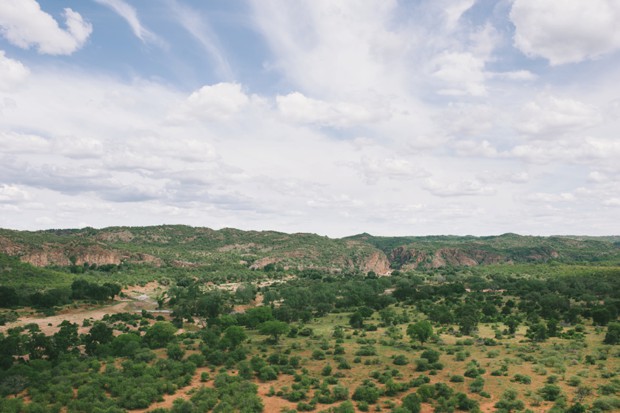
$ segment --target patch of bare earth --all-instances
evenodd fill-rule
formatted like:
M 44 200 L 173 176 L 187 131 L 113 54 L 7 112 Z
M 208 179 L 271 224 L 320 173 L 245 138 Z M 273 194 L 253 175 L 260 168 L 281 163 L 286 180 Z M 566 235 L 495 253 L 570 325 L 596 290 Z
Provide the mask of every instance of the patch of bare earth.
M 114 314 L 126 312 L 134 312 L 144 310 L 152 310 L 157 306 L 149 296 L 158 289 L 158 284 L 154 282 L 141 286 L 130 287 L 122 291 L 128 299 L 115 300 L 108 304 L 92 306 L 83 306 L 76 308 L 65 308 L 53 316 L 33 315 L 22 317 L 18 320 L 0 327 L 0 332 L 4 333 L 11 328 L 18 327 L 30 324 L 37 324 L 42 332 L 47 335 L 51 335 L 55 333 L 59 330 L 59 324 L 66 320 L 72 323 L 77 323 L 80 327 L 85 319 L 90 319 L 94 321 L 101 320 L 107 314 Z M 89 328 L 80 328 L 79 333 L 86 333 Z

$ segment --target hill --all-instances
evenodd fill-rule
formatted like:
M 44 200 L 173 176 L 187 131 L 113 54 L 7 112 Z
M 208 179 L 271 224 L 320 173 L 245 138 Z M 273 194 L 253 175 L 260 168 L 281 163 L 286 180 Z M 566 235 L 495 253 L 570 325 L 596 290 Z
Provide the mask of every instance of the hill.
M 120 227 L 33 231 L 19 231 L 0 229 L 0 253 L 19 258 L 23 262 L 39 267 L 99 266 L 127 264 L 144 264 L 156 267 L 196 268 L 215 265 L 268 270 L 275 267 L 286 269 L 305 269 L 314 268 L 332 272 L 373 272 L 386 275 L 392 269 L 408 270 L 506 263 L 544 262 L 555 261 L 566 263 L 620 263 L 620 248 L 616 237 L 539 237 L 510 234 L 484 237 L 464 236 L 382 237 L 363 234 L 337 239 L 306 233 L 289 234 L 272 231 L 245 231 L 229 228 L 218 230 L 177 225 L 164 225 L 149 227 Z

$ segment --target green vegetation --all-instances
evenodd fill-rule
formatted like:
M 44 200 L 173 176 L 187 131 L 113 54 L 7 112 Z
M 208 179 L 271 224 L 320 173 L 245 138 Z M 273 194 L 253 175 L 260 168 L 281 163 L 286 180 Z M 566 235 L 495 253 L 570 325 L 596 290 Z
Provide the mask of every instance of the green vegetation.
M 7 255 L 0 255 L 0 359 L 0 412 L 123 412 L 137 409 L 156 413 L 296 411 L 335 412 L 374 411 L 411 412 L 497 411 L 604 412 L 620 409 L 620 268 L 617 264 L 617 248 L 606 239 L 540 238 L 511 235 L 481 238 L 467 237 L 381 238 L 365 235 L 333 241 L 313 235 L 174 227 L 92 229 L 36 232 L 0 231 L 0 245 L 22 251 L 22 259 L 46 248 L 67 254 L 67 264 L 38 268 Z M 487 265 L 451 265 L 446 259 L 449 249 L 454 257 L 465 253 L 489 258 L 494 254 L 512 258 L 512 265 L 498 259 Z M 382 278 L 365 265 L 378 248 L 386 252 L 395 271 Z M 120 252 L 121 261 L 107 264 L 82 262 L 85 256 L 104 256 L 110 251 Z M 412 249 L 430 254 L 426 265 L 412 266 Z M 94 307 L 100 310 L 100 316 L 78 318 Z M 142 285 L 133 296 L 127 285 Z

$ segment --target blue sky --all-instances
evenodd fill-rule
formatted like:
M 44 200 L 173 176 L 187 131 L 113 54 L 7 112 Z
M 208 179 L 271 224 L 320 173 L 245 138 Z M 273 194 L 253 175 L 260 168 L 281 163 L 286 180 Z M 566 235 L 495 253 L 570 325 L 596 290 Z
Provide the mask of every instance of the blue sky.
M 0 3 L 0 227 L 25 229 L 176 223 L 217 228 L 266 229 L 342 236 L 362 232 L 386 235 L 461 234 L 618 234 L 620 210 L 620 88 L 620 5 L 615 0 L 445 0 L 291 1 L 277 0 L 217 1 L 166 0 L 6 0 Z

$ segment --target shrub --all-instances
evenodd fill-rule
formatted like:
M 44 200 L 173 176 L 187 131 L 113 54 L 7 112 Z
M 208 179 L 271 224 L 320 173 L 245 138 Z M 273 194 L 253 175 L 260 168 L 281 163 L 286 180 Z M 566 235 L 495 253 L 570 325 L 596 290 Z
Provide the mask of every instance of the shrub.
M 594 401 L 592 406 L 594 409 L 598 409 L 604 411 L 612 411 L 620 409 L 620 399 L 616 397 L 608 396 L 603 396 Z
M 349 396 L 349 392 L 348 388 L 341 385 L 336 385 L 333 389 L 333 394 L 334 398 L 336 401 L 347 400 Z
M 520 374 L 515 374 L 515 375 L 511 381 L 523 384 L 529 384 L 531 383 L 531 379 L 529 376 Z
M 421 405 L 420 398 L 414 393 L 412 393 L 403 398 L 402 403 L 402 407 L 406 412 L 413 413 L 419 413 L 421 410 Z
M 544 386 L 538 391 L 538 393 L 544 400 L 549 401 L 554 401 L 558 399 L 558 398 L 561 394 L 561 389 L 557 386 L 552 384 L 548 384 Z
M 375 385 L 371 383 L 367 383 L 357 387 L 352 397 L 353 400 L 367 403 L 372 404 L 376 403 L 380 395 L 379 389 Z
M 269 366 L 265 366 L 260 369 L 258 376 L 260 380 L 265 381 L 269 381 L 276 380 L 278 376 L 277 372 L 276 371 L 273 367 Z
M 393 364 L 398 365 L 404 365 L 408 364 L 408 360 L 406 356 L 402 355 L 397 355 L 393 360 Z
M 479 393 L 483 390 L 484 384 L 484 379 L 481 377 L 477 377 L 471 382 L 469 386 L 469 390 L 473 393 Z
M 440 354 L 440 353 L 434 350 L 426 350 L 422 352 L 420 357 L 424 359 L 428 360 L 429 363 L 433 363 L 438 362 Z

